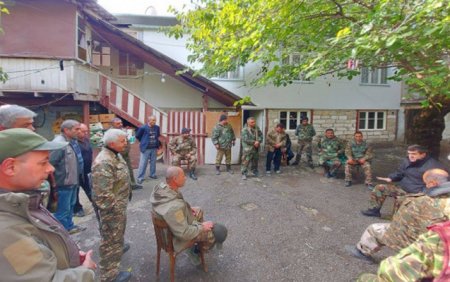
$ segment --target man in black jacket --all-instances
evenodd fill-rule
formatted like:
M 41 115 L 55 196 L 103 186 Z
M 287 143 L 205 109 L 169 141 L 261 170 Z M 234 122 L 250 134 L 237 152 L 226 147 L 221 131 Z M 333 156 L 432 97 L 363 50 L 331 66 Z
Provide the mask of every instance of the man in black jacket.
M 425 185 L 422 178 L 424 173 L 429 169 L 440 168 L 446 170 L 443 165 L 428 155 L 425 147 L 418 145 L 412 145 L 407 148 L 408 157 L 403 160 L 396 172 L 392 173 L 387 177 L 377 177 L 377 179 L 389 183 L 376 185 L 370 196 L 369 204 L 369 208 L 360 212 L 366 216 L 381 217 L 380 210 L 387 196 L 394 197 L 403 196 L 407 194 L 411 194 L 423 192 Z M 393 182 L 398 182 L 398 185 L 390 184 Z

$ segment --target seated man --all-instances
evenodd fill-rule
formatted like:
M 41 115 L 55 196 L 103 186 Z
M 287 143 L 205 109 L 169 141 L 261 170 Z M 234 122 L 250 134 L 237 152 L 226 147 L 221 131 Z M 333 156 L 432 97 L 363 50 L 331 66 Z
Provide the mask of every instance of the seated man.
M 371 260 L 371 256 L 378 251 L 385 245 L 395 250 L 399 250 L 414 242 L 420 235 L 426 232 L 428 226 L 437 223 L 447 221 L 450 217 L 449 209 L 450 207 L 450 182 L 448 182 L 448 173 L 440 169 L 431 169 L 424 173 L 423 179 L 426 184 L 427 190 L 426 194 L 421 193 L 412 195 L 406 198 L 403 202 L 401 208 L 395 213 L 391 223 L 379 223 L 371 224 L 365 231 L 356 246 L 346 246 L 346 249 L 355 257 L 369 261 Z
M 172 156 L 172 166 L 180 166 L 180 162 L 182 159 L 188 161 L 190 169 L 189 177 L 194 180 L 198 180 L 195 174 L 195 170 L 197 161 L 196 152 L 197 154 L 197 148 L 194 140 L 190 135 L 191 129 L 187 128 L 183 128 L 180 135 L 171 139 L 170 143 L 169 143 L 168 147 Z
M 448 221 L 428 227 L 428 232 L 419 236 L 418 240 L 400 251 L 397 255 L 386 258 L 380 264 L 377 275 L 365 273 L 358 278 L 357 282 L 400 281 L 450 281 L 448 258 L 450 221 Z
M 442 168 L 445 170 L 443 165 L 429 156 L 425 147 L 418 145 L 412 145 L 407 148 L 408 157 L 403 160 L 396 172 L 390 174 L 387 178 L 377 177 L 378 180 L 385 181 L 389 183 L 394 182 L 399 182 L 399 185 L 389 184 L 382 184 L 376 185 L 374 189 L 371 193 L 368 209 L 360 212 L 366 216 L 381 217 L 380 210 L 387 196 L 392 197 L 405 196 L 406 194 L 410 194 L 423 192 L 425 185 L 422 178 L 423 175 L 427 170 L 435 168 Z
M 342 141 L 337 138 L 334 134 L 334 129 L 327 129 L 325 132 L 325 137 L 318 143 L 319 153 L 319 164 L 324 167 L 324 175 L 329 178 L 336 177 L 336 173 L 342 164 L 345 157 L 343 154 L 344 152 L 344 146 Z
M 205 242 L 204 246 L 207 250 L 211 248 L 216 244 L 219 249 L 226 238 L 227 232 L 226 228 L 222 225 L 214 223 L 210 221 L 202 221 L 203 215 L 203 211 L 199 208 L 193 208 L 185 201 L 179 189 L 183 187 L 185 182 L 185 176 L 183 170 L 179 167 L 172 167 L 167 168 L 166 177 L 166 183 L 161 183 L 155 186 L 149 202 L 152 202 L 153 211 L 165 220 L 174 236 L 174 248 L 175 252 L 180 252 L 189 241 L 194 240 L 200 242 Z M 188 252 L 195 265 L 199 265 L 200 261 L 195 247 Z
M 360 165 L 364 172 L 366 178 L 365 183 L 370 190 L 374 189 L 373 188 L 372 183 L 372 177 L 371 164 L 370 162 L 373 157 L 372 147 L 367 144 L 365 140 L 363 140 L 363 133 L 357 130 L 354 134 L 354 140 L 348 143 L 345 150 L 345 154 L 347 158 L 347 161 L 345 165 L 345 186 L 349 188 L 352 184 L 352 170 L 355 166 Z

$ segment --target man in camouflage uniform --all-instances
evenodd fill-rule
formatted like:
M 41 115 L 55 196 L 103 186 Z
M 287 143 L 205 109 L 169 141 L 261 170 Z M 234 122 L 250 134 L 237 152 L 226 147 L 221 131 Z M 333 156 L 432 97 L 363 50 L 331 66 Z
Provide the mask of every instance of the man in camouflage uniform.
M 128 141 L 125 150 L 121 154 L 125 161 L 126 161 L 129 172 L 130 177 L 130 181 L 132 190 L 138 190 L 143 188 L 143 186 L 136 183 L 136 181 L 134 175 L 130 157 L 131 144 Z M 123 127 L 123 123 L 121 119 L 119 118 L 114 118 L 111 122 L 111 127 L 117 129 L 123 130 L 125 133 L 125 129 Z
M 427 190 L 426 194 L 423 193 L 411 195 L 404 200 L 401 207 L 395 214 L 391 223 L 379 223 L 371 224 L 365 231 L 356 246 L 346 246 L 346 249 L 353 255 L 358 258 L 366 260 L 370 260 L 372 255 L 381 249 L 385 245 L 397 251 L 407 246 L 412 243 L 422 234 L 426 232 L 428 226 L 437 223 L 447 221 L 450 215 L 449 211 L 450 205 L 450 182 L 448 182 L 448 173 L 440 169 L 433 169 L 428 171 L 424 174 L 423 179 L 426 184 Z
M 274 169 L 275 173 L 280 174 L 280 168 L 282 153 L 286 147 L 286 133 L 284 133 L 284 125 L 280 123 L 275 126 L 276 127 L 267 134 L 266 141 L 267 154 L 266 161 L 266 175 L 270 176 L 271 171 L 272 160 L 274 164 Z
M 349 188 L 352 184 L 352 171 L 355 166 L 359 165 L 363 169 L 365 176 L 365 183 L 370 190 L 374 189 L 373 188 L 372 183 L 372 175 L 371 166 L 370 162 L 373 157 L 372 147 L 367 144 L 365 140 L 363 140 L 363 133 L 357 130 L 354 134 L 354 140 L 348 142 L 345 150 L 345 154 L 347 158 L 347 161 L 345 165 L 345 186 Z
M 176 137 L 171 140 L 168 146 L 172 156 L 172 166 L 180 166 L 180 160 L 187 160 L 190 168 L 189 177 L 194 180 L 198 180 L 195 174 L 197 159 L 196 152 L 197 154 L 197 148 L 194 140 L 190 135 L 191 129 L 187 128 L 183 128 L 180 135 Z
M 231 149 L 235 144 L 235 135 L 232 126 L 228 123 L 228 119 L 227 115 L 223 114 L 219 117 L 219 121 L 213 129 L 212 134 L 212 141 L 217 149 L 216 162 L 215 161 L 216 171 L 216 175 L 220 175 L 220 165 L 222 161 L 224 155 L 225 155 L 227 172 L 233 174 L 231 167 Z
M 263 140 L 262 132 L 256 124 L 255 118 L 249 117 L 246 124 L 242 130 L 241 135 L 241 142 L 243 150 L 242 155 L 241 163 L 241 167 L 242 179 L 245 180 L 247 179 L 248 169 L 249 164 L 251 164 L 251 168 L 254 175 L 257 176 L 259 175 L 258 168 L 259 150 L 260 144 Z
M 125 150 L 127 143 L 127 138 L 126 133 L 118 129 L 109 129 L 104 135 L 103 140 L 105 145 L 94 161 L 92 169 L 93 195 L 93 200 L 99 211 L 101 236 L 99 251 L 100 255 L 100 273 L 102 282 L 111 281 L 128 281 L 131 277 L 131 273 L 127 271 L 119 271 L 121 258 L 124 251 L 129 249 L 124 244 L 124 235 L 126 227 L 126 215 L 128 202 L 131 191 L 128 167 L 120 153 Z
M 325 138 L 321 139 L 318 144 L 319 152 L 319 164 L 323 166 L 324 170 L 324 175 L 329 178 L 336 177 L 336 173 L 342 164 L 344 155 L 344 146 L 342 140 L 338 139 L 334 134 L 334 129 L 327 129 L 325 132 Z
M 226 228 L 222 225 L 208 221 L 203 221 L 203 211 L 198 207 L 192 207 L 184 199 L 179 189 L 183 187 L 185 182 L 185 176 L 183 170 L 179 167 L 169 167 L 166 172 L 166 183 L 161 183 L 155 186 L 152 194 L 150 200 L 154 212 L 166 222 L 174 236 L 174 249 L 177 253 L 183 250 L 187 243 L 194 239 L 197 242 L 204 242 L 203 247 L 207 250 L 218 244 L 219 249 L 226 237 Z M 198 255 L 198 251 L 195 246 L 187 252 L 194 264 L 198 265 L 200 262 Z M 218 234 L 219 226 L 222 234 Z
M 312 139 L 316 134 L 314 127 L 310 124 L 308 124 L 308 118 L 304 116 L 301 119 L 301 123 L 297 127 L 295 133 L 298 139 L 298 143 L 297 154 L 293 165 L 298 165 L 300 161 L 303 149 L 305 151 L 307 159 L 308 165 L 313 169 L 312 154 Z
M 357 281 L 362 282 L 402 281 L 449 281 L 450 277 L 449 264 L 447 263 L 449 259 L 448 251 L 449 247 L 449 239 L 450 221 L 448 221 L 428 227 L 429 231 L 419 236 L 418 240 L 400 251 L 397 255 L 389 257 L 381 262 L 377 275 L 365 273 L 361 275 Z

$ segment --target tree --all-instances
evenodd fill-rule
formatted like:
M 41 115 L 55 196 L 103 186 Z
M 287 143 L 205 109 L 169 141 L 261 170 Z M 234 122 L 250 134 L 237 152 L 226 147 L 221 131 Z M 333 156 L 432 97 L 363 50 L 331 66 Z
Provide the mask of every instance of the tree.
M 374 67 L 396 67 L 396 73 L 388 79 L 403 80 L 412 94 L 420 94 L 423 99 L 423 120 L 430 116 L 444 125 L 443 117 L 449 110 L 450 85 L 449 80 L 450 56 L 449 52 L 450 40 L 450 1 L 446 0 L 249 0 L 191 0 L 197 5 L 195 10 L 174 11 L 181 23 L 170 30 L 169 34 L 176 37 L 189 34 L 187 47 L 192 53 L 189 57 L 190 62 L 200 62 L 203 66 L 200 72 L 209 76 L 214 76 L 250 62 L 257 62 L 261 65 L 259 73 L 253 84 L 264 84 L 272 83 L 277 86 L 284 86 L 292 83 L 291 78 L 302 74 L 311 79 L 332 72 L 350 79 L 359 74 L 360 70 L 347 67 L 348 62 L 359 62 L 359 66 Z M 437 154 L 443 130 L 432 130 L 426 134 L 412 134 L 410 142 L 432 145 Z M 294 65 L 282 63 L 292 52 L 301 52 L 301 61 Z
M 0 1 L 0 22 L 1 24 L 2 13 L 5 14 L 9 14 L 9 10 L 4 6 L 4 2 Z M 8 78 L 7 74 L 4 71 L 3 73 L 1 66 L 0 69 L 0 82 L 6 82 L 6 81 Z M 1 26 L 0 27 L 0 35 L 4 32 Z

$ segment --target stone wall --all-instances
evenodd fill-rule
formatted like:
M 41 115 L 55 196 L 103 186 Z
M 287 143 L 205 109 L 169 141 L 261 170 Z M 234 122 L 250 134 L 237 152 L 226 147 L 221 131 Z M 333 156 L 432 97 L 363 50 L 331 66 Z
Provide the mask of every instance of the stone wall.
M 357 117 L 357 110 L 312 110 L 312 122 L 316 130 L 317 136 L 323 136 L 326 129 L 331 128 L 335 130 L 335 135 L 343 139 L 351 140 L 356 129 Z M 385 130 L 362 130 L 365 139 L 372 143 L 391 141 L 395 141 L 396 119 L 397 112 L 392 110 L 386 110 L 387 115 L 386 126 Z M 279 114 L 280 110 L 268 110 L 269 128 L 273 127 L 275 121 L 279 119 Z M 293 141 L 295 142 L 294 131 L 288 131 Z M 294 109 L 289 111 L 298 111 Z M 282 111 L 287 111 L 283 109 Z

